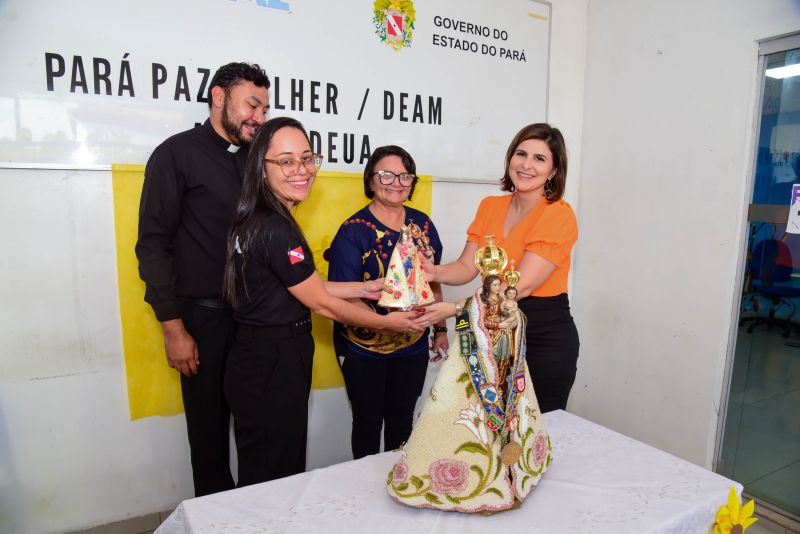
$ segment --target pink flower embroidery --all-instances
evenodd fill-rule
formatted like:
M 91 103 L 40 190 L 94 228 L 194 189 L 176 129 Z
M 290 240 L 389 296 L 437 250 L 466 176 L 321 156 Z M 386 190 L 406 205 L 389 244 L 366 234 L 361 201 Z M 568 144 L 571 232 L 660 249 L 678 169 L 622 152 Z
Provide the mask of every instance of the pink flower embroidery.
M 534 461 L 537 466 L 542 464 L 547 458 L 549 453 L 548 448 L 546 434 L 541 431 L 536 434 L 534 441 L 533 447 Z
M 468 482 L 469 466 L 465 462 L 449 459 L 440 459 L 429 466 L 429 473 L 431 477 L 430 486 L 433 491 L 440 494 L 457 495 L 463 492 L 467 487 Z
M 404 482 L 408 479 L 409 469 L 407 465 L 404 461 L 400 460 L 395 466 L 393 477 L 393 484 L 400 484 Z

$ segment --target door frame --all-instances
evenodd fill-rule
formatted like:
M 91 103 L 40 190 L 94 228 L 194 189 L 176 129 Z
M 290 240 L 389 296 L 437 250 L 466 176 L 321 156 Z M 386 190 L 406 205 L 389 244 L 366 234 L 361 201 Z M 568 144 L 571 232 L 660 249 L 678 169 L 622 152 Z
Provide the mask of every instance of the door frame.
M 739 233 L 738 254 L 738 263 L 736 273 L 727 346 L 719 403 L 719 408 L 712 464 L 712 468 L 716 473 L 726 426 L 733 365 L 736 349 L 742 301 L 742 287 L 745 275 L 750 224 L 750 206 L 752 205 L 760 130 L 764 95 L 766 83 L 765 76 L 765 59 L 767 55 L 784 51 L 800 48 L 800 32 L 796 32 L 758 41 L 758 55 L 756 85 L 754 92 L 757 96 L 755 108 L 752 115 L 752 124 L 750 133 L 745 194 L 742 204 Z

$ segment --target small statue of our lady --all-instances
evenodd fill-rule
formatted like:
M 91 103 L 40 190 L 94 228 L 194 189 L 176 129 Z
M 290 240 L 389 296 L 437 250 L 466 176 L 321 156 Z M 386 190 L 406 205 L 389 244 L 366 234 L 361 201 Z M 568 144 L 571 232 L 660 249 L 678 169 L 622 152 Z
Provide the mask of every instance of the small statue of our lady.
M 417 225 L 413 224 L 401 227 L 401 232 L 391 256 L 385 280 L 385 289 L 378 302 L 379 306 L 407 311 L 434 302 L 435 298 L 429 284 L 424 278 L 420 259 L 417 253 L 419 250 L 432 259 L 432 254 L 427 247 L 427 239 Z

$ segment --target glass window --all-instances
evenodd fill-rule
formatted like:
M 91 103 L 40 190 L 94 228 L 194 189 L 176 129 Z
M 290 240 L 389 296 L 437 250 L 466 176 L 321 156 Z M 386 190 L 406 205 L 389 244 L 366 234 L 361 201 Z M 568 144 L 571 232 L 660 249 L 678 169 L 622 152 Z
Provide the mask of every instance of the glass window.
M 747 493 L 789 515 L 800 516 L 800 311 L 800 235 L 786 232 L 793 184 L 800 184 L 800 48 L 765 53 L 762 58 L 762 87 L 752 197 L 748 218 L 748 237 L 744 264 L 739 316 L 721 444 L 718 450 L 717 471 L 743 484 Z

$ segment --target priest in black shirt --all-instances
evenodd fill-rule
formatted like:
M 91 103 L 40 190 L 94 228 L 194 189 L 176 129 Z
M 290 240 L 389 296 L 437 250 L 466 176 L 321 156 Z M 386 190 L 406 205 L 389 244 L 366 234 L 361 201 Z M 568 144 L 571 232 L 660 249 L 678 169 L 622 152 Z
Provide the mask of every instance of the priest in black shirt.
M 220 68 L 211 80 L 208 97 L 210 115 L 203 125 L 170 137 L 154 150 L 147 164 L 140 205 L 138 240 L 136 246 L 140 275 L 146 285 L 145 299 L 152 307 L 163 328 L 168 365 L 180 372 L 196 496 L 232 489 L 234 485 L 229 466 L 229 434 L 230 412 L 223 394 L 223 371 L 233 335 L 233 315 L 221 298 L 226 252 L 226 241 L 240 193 L 248 145 L 259 126 L 265 122 L 269 106 L 268 98 L 269 78 L 257 64 L 231 63 Z

